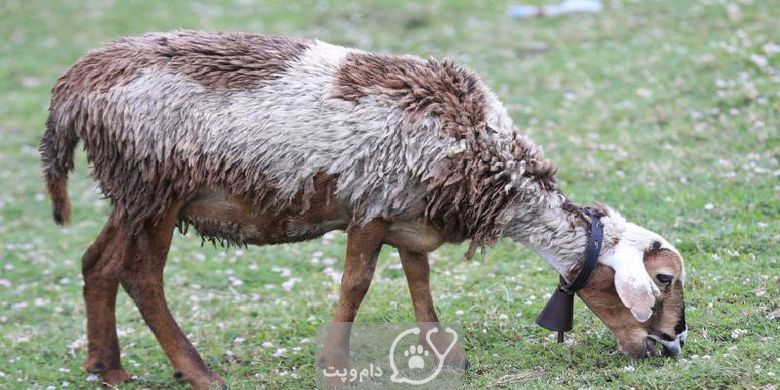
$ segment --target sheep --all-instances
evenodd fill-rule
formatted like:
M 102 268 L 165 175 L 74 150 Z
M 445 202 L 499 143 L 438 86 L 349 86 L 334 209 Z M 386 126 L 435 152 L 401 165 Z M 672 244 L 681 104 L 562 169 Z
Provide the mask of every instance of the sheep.
M 518 133 L 502 103 L 475 74 L 450 61 L 371 53 L 318 41 L 256 34 L 173 31 L 119 39 L 84 55 L 53 86 L 46 131 L 40 145 L 43 173 L 52 202 L 55 223 L 68 224 L 71 212 L 66 186 L 77 142 L 83 142 L 94 177 L 113 206 L 107 222 L 82 259 L 89 354 L 83 366 L 112 385 L 131 380 L 121 364 L 116 330 L 115 302 L 119 284 L 131 296 L 174 367 L 174 377 L 199 389 L 225 382 L 208 367 L 172 317 L 164 297 L 162 274 L 174 230 L 193 227 L 201 236 L 218 244 L 263 245 L 310 240 L 332 230 L 346 230 L 347 246 L 339 300 L 332 321 L 351 323 L 370 285 L 380 248 L 385 244 L 398 248 L 418 323 L 438 323 L 430 291 L 428 253 L 446 243 L 471 242 L 466 257 L 504 237 L 531 248 L 568 281 L 581 269 L 591 215 L 564 195 L 555 180 L 556 167 L 530 139 Z M 668 354 L 678 354 L 687 334 L 683 304 L 684 265 L 680 253 L 663 237 L 626 221 L 619 213 L 605 206 L 594 206 L 604 227 L 604 240 L 598 264 L 579 296 L 613 333 L 623 354 L 637 358 L 657 355 L 654 342 L 660 342 Z M 337 365 L 349 357 L 337 342 L 318 364 Z M 463 351 L 454 351 L 452 361 L 463 365 Z

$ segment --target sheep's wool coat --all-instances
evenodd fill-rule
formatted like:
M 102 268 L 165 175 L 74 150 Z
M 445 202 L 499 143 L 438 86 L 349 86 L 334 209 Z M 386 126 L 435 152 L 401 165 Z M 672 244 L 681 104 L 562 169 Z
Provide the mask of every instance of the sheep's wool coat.
M 133 229 L 162 215 L 175 199 L 185 198 L 203 188 L 219 188 L 248 200 L 259 210 L 306 212 L 317 173 L 334 177 L 338 198 L 352 213 L 352 223 L 361 224 L 378 217 L 389 219 L 422 218 L 436 225 L 455 226 L 479 244 L 491 243 L 500 236 L 512 201 L 536 202 L 542 192 L 554 189 L 554 166 L 543 158 L 541 150 L 515 131 L 509 116 L 492 92 L 472 73 L 448 61 L 373 54 L 320 42 L 251 34 L 178 31 L 121 39 L 86 55 L 60 78 L 53 91 L 48 130 L 41 145 L 46 176 L 63 177 L 73 168 L 72 149 L 82 139 L 95 176 L 117 210 L 117 215 Z

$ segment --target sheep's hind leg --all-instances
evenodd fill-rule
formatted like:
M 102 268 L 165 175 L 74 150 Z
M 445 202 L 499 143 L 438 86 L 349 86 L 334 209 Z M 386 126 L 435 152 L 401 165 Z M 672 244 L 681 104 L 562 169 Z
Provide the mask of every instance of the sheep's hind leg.
M 213 386 L 224 386 L 224 381 L 207 367 L 195 348 L 179 327 L 168 308 L 164 293 L 163 272 L 178 213 L 179 207 L 174 207 L 158 224 L 144 228 L 133 240 L 132 246 L 134 255 L 128 262 L 126 272 L 120 283 L 135 302 L 143 318 L 154 334 L 174 367 L 174 378 L 181 382 L 188 382 L 195 389 L 207 389 Z
M 120 363 L 120 352 L 116 330 L 115 306 L 120 276 L 124 264 L 126 249 L 122 236 L 123 232 L 116 225 L 111 216 L 96 240 L 85 253 L 82 259 L 82 272 L 84 280 L 83 294 L 86 306 L 87 322 L 88 356 L 83 366 L 87 371 L 101 374 L 105 383 L 115 385 L 132 380 Z

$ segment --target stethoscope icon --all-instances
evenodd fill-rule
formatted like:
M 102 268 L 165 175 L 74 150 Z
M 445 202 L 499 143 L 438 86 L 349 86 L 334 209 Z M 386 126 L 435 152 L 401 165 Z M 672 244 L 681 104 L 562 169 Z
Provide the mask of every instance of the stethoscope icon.
M 448 327 L 444 330 L 453 336 L 452 342 L 443 354 L 438 351 L 431 340 L 431 335 L 439 331 L 438 327 L 430 329 L 426 334 L 426 339 L 430 348 L 438 359 L 438 365 L 432 374 L 426 378 L 419 380 L 415 380 L 403 377 L 399 377 L 399 371 L 395 363 L 395 350 L 398 343 L 402 339 L 407 335 L 412 334 L 419 335 L 421 331 L 419 327 L 415 327 L 407 330 L 398 335 L 391 346 L 389 357 L 391 367 L 393 371 L 390 380 L 395 383 L 408 383 L 414 385 L 421 385 L 429 382 L 438 376 L 444 365 L 444 359 L 455 345 L 457 343 L 458 335 L 454 330 Z

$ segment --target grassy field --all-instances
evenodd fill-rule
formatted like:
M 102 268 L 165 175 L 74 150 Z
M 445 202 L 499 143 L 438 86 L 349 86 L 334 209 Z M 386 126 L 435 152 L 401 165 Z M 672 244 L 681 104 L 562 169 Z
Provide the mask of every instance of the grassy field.
M 559 165 L 563 190 L 577 202 L 606 202 L 634 221 L 668 236 L 686 256 L 689 339 L 681 358 L 631 361 L 619 354 L 609 331 L 580 303 L 575 312 L 575 329 L 566 345 L 555 344 L 552 335 L 532 323 L 556 281 L 556 274 L 526 249 L 502 241 L 481 260 L 463 261 L 464 246 L 445 247 L 435 254 L 432 279 L 441 320 L 462 322 L 471 363 L 466 389 L 482 389 L 493 385 L 511 388 L 774 388 L 780 381 L 780 71 L 780 5 L 772 0 L 644 1 L 609 1 L 603 14 L 519 21 L 507 18 L 508 2 L 436 1 L 416 4 L 390 0 L 378 2 L 285 1 L 265 3 L 243 0 L 215 2 L 163 1 L 1 0 L 0 5 L 0 388 L 97 388 L 99 381 L 79 368 L 86 355 L 85 316 L 81 294 L 80 257 L 106 219 L 110 204 L 95 189 L 82 153 L 70 183 L 75 223 L 64 230 L 54 226 L 39 174 L 38 142 L 43 130 L 49 89 L 59 75 L 87 50 L 122 35 L 179 28 L 267 32 L 310 37 L 369 50 L 453 58 L 481 74 L 503 100 L 521 131 L 533 137 Z M 199 237 L 176 235 L 165 276 L 172 310 L 209 365 L 235 388 L 314 388 L 313 335 L 318 324 L 328 321 L 336 300 L 345 240 L 341 232 L 313 242 L 264 248 L 226 249 L 203 246 Z M 121 388 L 176 388 L 167 359 L 127 296 L 120 292 L 117 316 L 124 365 L 136 381 Z M 382 253 L 375 281 L 360 313 L 358 321 L 413 321 L 413 313 L 397 254 L 389 248 Z

